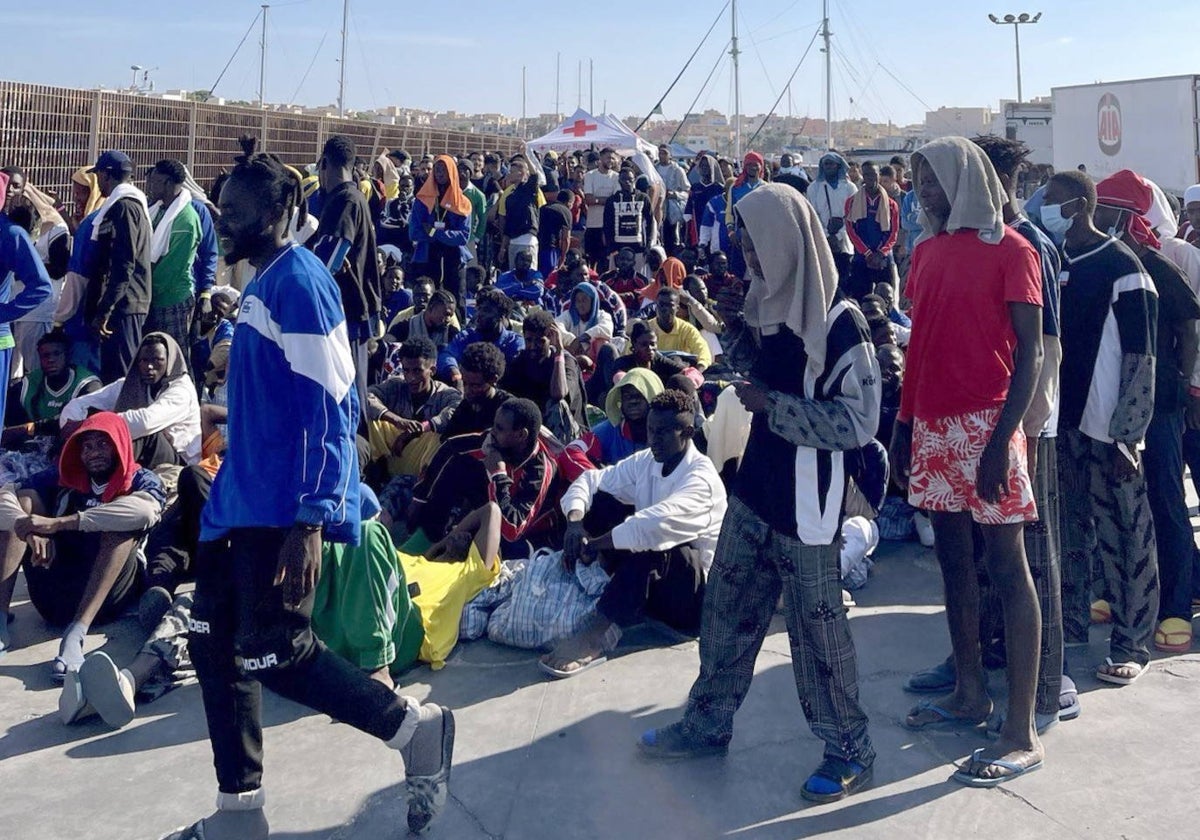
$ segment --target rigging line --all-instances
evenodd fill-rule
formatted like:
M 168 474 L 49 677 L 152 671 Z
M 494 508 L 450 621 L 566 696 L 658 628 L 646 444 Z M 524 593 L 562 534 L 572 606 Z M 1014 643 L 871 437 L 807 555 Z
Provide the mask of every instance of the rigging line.
M 257 13 L 239 42 L 233 53 L 222 70 L 217 79 L 209 89 L 209 96 L 211 97 L 217 86 L 223 78 L 225 74 L 236 57 L 238 53 L 257 23 L 262 13 L 261 7 L 258 13 Z
M 803 63 L 809 54 L 821 31 L 819 28 L 814 34 L 805 50 L 779 94 L 767 115 L 763 119 L 758 128 L 748 142 L 747 147 L 751 146 L 756 138 L 766 125 L 776 109 L 779 105 Z
M 764 23 L 752 30 L 748 30 L 748 35 L 761 30 L 772 24 L 787 14 L 798 5 L 799 0 L 792 0 L 794 1 L 782 11 L 772 17 Z
M 752 34 L 748 34 L 754 51 L 767 82 L 769 88 L 772 94 L 776 94 L 776 90 L 757 44 Z M 744 15 L 739 14 L 743 27 L 745 27 Z
M 936 110 L 926 102 L 902 81 L 885 65 L 879 62 L 879 67 L 908 93 L 928 110 Z
M 812 26 L 819 25 L 822 21 L 814 21 L 807 24 L 804 24 L 795 28 L 773 34 L 768 37 L 758 40 L 758 45 L 763 45 L 775 40 L 793 35 L 799 32 L 808 31 Z
M 673 143 L 678 135 L 687 119 L 688 115 L 693 112 L 696 104 L 700 97 L 704 92 L 716 71 L 727 57 L 725 50 L 731 42 L 727 40 L 720 53 L 716 62 L 713 66 L 700 89 L 697 93 L 691 104 L 676 128 L 668 143 Z
M 681 78 L 720 21 L 730 4 L 731 0 L 727 0 L 702 39 L 668 88 L 650 111 L 634 130 L 635 135 L 644 126 L 656 110 L 661 109 L 662 103 Z
M 359 30 L 358 30 L 356 18 L 352 11 L 349 14 L 350 27 L 352 27 L 359 49 L 367 85 L 368 92 L 371 98 L 373 106 L 378 109 L 378 98 L 376 94 L 372 80 L 372 75 L 367 59 L 367 53 Z
M 328 34 L 328 30 L 326 30 L 312 58 L 295 91 L 292 95 L 288 102 L 289 106 L 294 103 L 307 79 L 319 56 Z

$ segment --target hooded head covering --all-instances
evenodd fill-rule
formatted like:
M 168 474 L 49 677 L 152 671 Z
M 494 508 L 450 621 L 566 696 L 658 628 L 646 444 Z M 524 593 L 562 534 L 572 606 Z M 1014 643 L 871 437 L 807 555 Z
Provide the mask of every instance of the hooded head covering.
M 599 294 L 595 286 L 588 282 L 581 282 L 572 290 L 569 308 L 572 319 L 580 322 L 585 330 L 590 329 L 599 322 Z M 575 298 L 580 292 L 584 292 L 590 299 L 592 305 L 590 314 L 586 321 L 581 317 L 576 307 Z
M 1153 203 L 1150 209 L 1145 215 L 1152 229 L 1163 239 L 1176 238 L 1179 228 L 1175 210 L 1163 190 L 1155 183 L 1145 178 L 1153 193 Z
M 745 303 L 745 320 L 750 326 L 765 330 L 785 325 L 803 341 L 810 363 L 818 370 L 823 369 L 825 361 L 826 319 L 837 289 L 838 272 L 822 225 L 814 207 L 793 188 L 784 184 L 766 183 L 748 194 L 736 206 L 735 211 L 752 238 L 763 276 L 752 281 Z
M 725 185 L 725 179 L 717 160 L 715 156 L 708 153 L 701 155 L 701 160 L 707 160 L 709 164 L 711 175 L 711 179 L 710 184 L 715 184 L 722 187 Z
M 439 205 L 445 210 L 467 218 L 471 216 L 471 203 L 462 191 L 459 182 L 457 163 L 450 155 L 440 155 L 435 159 L 434 166 L 440 161 L 446 168 L 448 175 L 448 184 L 443 195 L 439 195 L 439 189 L 435 181 L 432 166 L 428 175 L 416 196 L 432 214 Z
M 610 423 L 616 428 L 620 428 L 624 420 L 621 410 L 621 389 L 627 386 L 633 387 L 649 402 L 665 390 L 662 381 L 651 369 L 634 367 L 616 382 L 608 392 L 605 405 L 605 413 Z
M 823 155 L 820 159 L 818 167 L 818 178 L 829 182 L 832 187 L 837 188 L 842 180 L 847 177 L 847 164 L 844 158 L 839 154 L 833 151 L 829 151 Z M 824 165 L 827 160 L 833 160 L 839 165 L 832 181 L 829 180 L 825 173 Z
M 1129 218 L 1124 228 L 1136 242 L 1143 246 L 1159 250 L 1162 243 L 1155 234 L 1146 216 L 1154 204 L 1153 190 L 1147 181 L 1129 169 L 1123 169 L 1096 183 L 1097 203 L 1129 213 Z
M 687 274 L 686 268 L 682 262 L 674 257 L 667 257 L 665 250 L 658 244 L 649 249 L 659 254 L 662 259 L 662 264 L 654 276 L 652 282 L 642 289 L 641 294 L 646 300 L 654 300 L 662 288 L 682 289 L 683 281 Z
M 96 210 L 103 203 L 104 198 L 99 188 L 96 175 L 88 171 L 88 166 L 78 168 L 73 174 L 71 180 L 75 183 L 88 188 L 89 195 L 81 216 L 87 216 Z
M 734 186 L 740 186 L 744 184 L 747 178 L 747 168 L 750 163 L 757 163 L 760 168 L 760 177 L 765 166 L 765 162 L 763 156 L 756 152 L 751 151 L 746 153 L 744 157 L 742 168 L 735 181 Z
M 922 239 L 944 232 L 952 233 L 961 229 L 976 229 L 982 241 L 988 244 L 999 244 L 1004 234 L 1003 207 L 1008 199 L 991 162 L 979 146 L 964 137 L 943 137 L 926 144 L 912 154 L 913 173 L 918 172 L 922 160 L 931 167 L 950 204 L 949 219 L 934 218 L 922 207 L 919 219 L 923 232 Z
M 167 361 L 166 372 L 162 381 L 163 386 L 179 378 L 188 376 L 187 366 L 182 352 L 175 340 L 168 334 L 161 332 L 150 332 L 143 337 L 133 364 L 125 377 L 114 408 L 117 413 L 146 407 L 152 403 L 154 399 L 142 381 L 137 369 L 137 358 L 140 354 L 141 349 L 153 340 L 161 340 L 167 346 Z
M 101 497 L 102 502 L 106 503 L 128 493 L 139 466 L 135 460 L 129 427 L 123 418 L 112 412 L 98 412 L 85 419 L 64 445 L 59 458 L 59 482 L 62 487 L 82 493 L 91 493 L 90 479 L 81 457 L 81 436 L 89 432 L 101 432 L 108 436 L 116 451 L 116 466 Z
M 1196 202 L 1200 202 L 1200 183 L 1186 188 L 1183 199 L 1184 208 L 1185 210 L 1187 205 Z
M 10 178 L 7 173 L 0 172 L 0 211 L 2 211 L 7 202 L 7 194 Z

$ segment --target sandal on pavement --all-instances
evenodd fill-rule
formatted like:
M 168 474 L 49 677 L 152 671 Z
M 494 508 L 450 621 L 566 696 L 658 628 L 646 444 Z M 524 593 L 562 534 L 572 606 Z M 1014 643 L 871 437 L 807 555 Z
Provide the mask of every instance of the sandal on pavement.
M 638 753 L 644 758 L 670 761 L 719 755 L 724 757 L 728 751 L 728 744 L 705 742 L 685 734 L 682 722 L 677 722 L 666 727 L 648 730 L 637 741 Z
M 912 674 L 904 684 L 904 690 L 914 693 L 936 693 L 943 694 L 954 690 L 956 683 L 956 673 L 953 663 L 948 659 L 935 666 Z
M 1105 663 L 1096 671 L 1096 678 L 1102 681 L 1121 686 L 1128 686 L 1135 682 L 1145 671 L 1147 667 L 1133 661 L 1116 663 L 1110 658 L 1106 658 Z M 1112 673 L 1112 669 L 1132 669 L 1132 676 L 1127 677 Z
M 1091 604 L 1090 611 L 1090 617 L 1091 623 L 1098 624 L 1106 624 L 1112 622 L 1112 612 L 1110 603 L 1104 599 L 1098 599 Z
M 987 721 L 990 711 L 981 718 L 975 719 L 956 715 L 931 701 L 923 701 L 911 710 L 903 724 L 905 728 L 914 731 L 937 730 L 970 729 L 976 728 Z M 920 723 L 911 723 L 909 719 L 923 714 L 927 712 L 934 714 L 937 719 Z
M 607 655 L 601 654 L 592 658 L 580 658 L 571 662 L 579 667 L 571 669 L 558 669 L 548 664 L 544 658 L 538 660 L 538 667 L 542 672 L 555 679 L 565 679 L 574 677 L 584 672 L 607 662 Z
M 1076 685 L 1070 677 L 1063 674 L 1059 697 L 1059 709 L 1058 720 L 1063 721 L 1070 721 L 1080 716 L 1081 706 Z
M 864 766 L 855 762 L 832 757 L 826 757 L 806 782 L 801 791 L 801 796 L 808 801 L 821 804 L 839 801 L 860 790 L 870 783 L 873 771 L 872 766 Z
M 1186 653 L 1191 650 L 1193 643 L 1193 632 L 1191 622 L 1180 618 L 1168 618 L 1159 623 L 1154 635 L 1154 645 L 1157 650 L 1170 653 Z
M 1025 767 L 999 758 L 987 760 L 983 759 L 981 755 L 985 748 L 979 748 L 973 752 L 965 767 L 961 767 L 951 776 L 954 780 L 969 787 L 982 788 L 992 788 L 1039 769 L 1043 766 L 1044 761 L 1040 759 Z M 971 771 L 976 765 L 980 765 L 979 769 L 993 766 L 1011 771 L 1005 775 L 997 777 L 983 777 Z

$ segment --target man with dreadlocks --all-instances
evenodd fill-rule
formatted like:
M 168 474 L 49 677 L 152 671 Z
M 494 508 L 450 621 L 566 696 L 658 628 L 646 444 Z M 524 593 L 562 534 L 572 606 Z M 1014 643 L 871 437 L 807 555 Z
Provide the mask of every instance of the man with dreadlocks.
M 421 831 L 445 804 L 454 736 L 454 719 L 450 710 L 395 693 L 325 647 L 312 633 L 313 590 L 320 573 L 322 541 L 355 543 L 359 533 L 359 487 L 355 435 L 359 406 L 339 287 L 319 258 L 287 238 L 293 207 L 305 216 L 300 183 L 275 156 L 255 153 L 255 141 L 246 138 L 239 162 L 221 191 L 219 230 L 229 260 L 247 259 L 258 272 L 244 292 L 228 366 L 228 422 L 230 446 L 202 516 L 194 610 L 189 624 L 193 657 L 201 685 L 219 788 L 216 813 L 170 835 L 170 840 L 261 840 L 268 836 L 262 785 L 261 685 L 373 735 L 402 753 L 406 767 L 409 828 Z M 270 395 L 255 383 L 271 381 Z

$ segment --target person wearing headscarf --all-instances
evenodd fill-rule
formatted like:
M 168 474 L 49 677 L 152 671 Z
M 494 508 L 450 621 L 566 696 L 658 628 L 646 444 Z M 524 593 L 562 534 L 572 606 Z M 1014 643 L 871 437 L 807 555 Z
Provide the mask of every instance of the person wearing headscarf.
M 128 425 L 133 439 L 134 456 L 138 463 L 151 468 L 164 464 L 191 465 L 199 461 L 201 449 L 200 414 L 196 388 L 189 374 L 184 354 L 174 339 L 165 333 L 153 332 L 146 335 L 139 346 L 135 362 L 126 376 L 93 393 L 74 399 L 65 406 L 60 416 L 60 426 L 69 431 L 93 410 L 117 412 Z
M 1200 302 L 1181 271 L 1161 253 L 1161 243 L 1148 218 L 1156 200 L 1150 183 L 1130 170 L 1121 170 L 1097 183 L 1096 226 L 1121 240 L 1135 254 L 1157 290 L 1158 305 L 1153 414 L 1145 435 L 1144 472 L 1157 549 L 1160 594 L 1154 643 L 1157 649 L 1171 653 L 1185 653 L 1192 648 L 1193 536 L 1183 484 L 1183 444 L 1187 387 L 1197 359 L 1197 323 L 1200 318 Z
M 586 369 L 591 370 L 597 362 L 601 348 L 612 340 L 614 333 L 612 316 L 601 307 L 598 289 L 590 282 L 583 282 L 574 287 L 568 306 L 556 319 L 564 346 L 581 361 Z M 589 362 L 582 362 L 584 356 Z
M 878 283 L 892 285 L 895 263 L 893 253 L 900 227 L 900 213 L 898 204 L 881 188 L 878 168 L 869 162 L 863 166 L 863 188 L 846 201 L 844 211 L 845 229 L 853 244 L 854 251 L 848 275 L 841 280 L 849 295 L 858 300 L 874 291 Z
M 913 322 L 901 405 L 894 429 L 890 456 L 898 485 L 907 488 L 910 504 L 932 512 L 955 663 L 956 687 L 952 695 L 914 707 L 904 722 L 910 730 L 985 721 L 992 712 L 978 641 L 979 586 L 973 563 L 974 523 L 984 538 L 992 587 L 1003 605 L 1010 693 L 1008 710 L 996 745 L 975 753 L 953 776 L 964 785 L 989 788 L 1039 766 L 1045 753 L 1033 729 L 1042 616 L 1024 552 L 1023 527 L 1038 516 L 1028 469 L 1026 439 L 1021 423 L 1033 397 L 1042 365 L 1042 272 L 1039 254 L 1025 238 L 1007 230 L 1002 212 L 1008 196 L 984 150 L 964 137 L 948 137 L 924 145 L 913 156 L 924 234 L 914 250 L 906 293 L 913 299 Z
M 822 156 L 819 161 L 817 178 L 806 194 L 816 209 L 826 235 L 841 277 L 848 275 L 853 247 L 846 229 L 845 210 L 847 201 L 858 192 L 857 186 L 849 179 L 847 163 L 841 155 L 831 150 Z
M 701 224 L 708 204 L 715 197 L 724 193 L 725 181 L 714 156 L 706 153 L 699 157 L 693 170 L 697 178 L 692 184 L 687 201 L 684 207 L 684 218 L 688 228 L 688 243 L 694 246 L 699 246 L 706 256 L 709 250 L 709 244 L 701 239 Z
M 660 245 L 655 245 L 646 250 L 646 266 L 652 273 L 652 281 L 641 290 L 641 296 L 644 300 L 643 307 L 653 304 L 656 300 L 659 292 L 664 288 L 675 289 L 682 289 L 683 281 L 687 274 L 687 270 L 682 261 L 675 257 L 668 257 L 664 248 Z
M 732 488 L 706 591 L 700 649 L 701 667 L 681 722 L 643 733 L 638 747 L 646 757 L 669 759 L 726 752 L 732 733 L 733 718 L 753 679 L 754 658 L 782 593 L 799 695 L 811 729 L 824 743 L 824 758 L 800 791 L 807 800 L 835 801 L 863 788 L 870 781 L 875 755 L 858 692 L 854 646 L 841 596 L 839 561 L 842 510 L 854 452 L 871 441 L 878 425 L 880 402 L 879 371 L 866 323 L 857 307 L 837 292 L 838 275 L 820 221 L 811 204 L 791 186 L 765 183 L 737 203 L 736 220 L 752 281 L 742 309 L 730 294 L 723 302 L 725 361 L 746 378 L 733 386 L 744 407 L 753 414 L 749 439 Z
M 429 276 L 442 288 L 454 295 L 459 306 L 464 304 L 463 273 L 462 268 L 470 258 L 468 246 L 472 210 L 470 201 L 460 188 L 458 168 L 453 158 L 448 155 L 441 155 L 434 161 L 431 176 L 427 178 L 416 195 L 409 223 L 409 235 L 414 247 L 413 270 L 416 276 Z
M 45 265 L 27 231 L 13 222 L 4 210 L 0 210 L 0 370 L 7 376 L 10 369 L 15 343 L 11 324 L 26 314 L 34 311 L 52 295 L 52 284 Z M 10 174 L 0 171 L 0 208 L 7 208 Z M 7 406 L 7 384 L 0 391 L 0 423 Z M 14 287 L 17 282 L 23 284 L 19 290 Z
M 648 446 L 647 421 L 649 403 L 664 390 L 663 381 L 649 368 L 633 368 L 621 376 L 607 393 L 604 401 L 605 419 L 588 430 L 572 446 L 583 449 L 593 463 L 600 466 L 615 463 Z
M 725 214 L 725 223 L 727 230 L 732 231 L 736 226 L 734 210 L 739 201 L 766 181 L 762 178 L 765 168 L 765 160 L 759 152 L 750 151 L 745 154 L 740 173 L 727 188 Z M 735 262 L 735 273 L 743 273 L 740 263 L 741 257 L 736 242 L 733 242 L 733 251 Z
M 61 682 L 82 666 L 85 637 L 92 623 L 115 620 L 136 603 L 141 589 L 141 571 L 136 549 L 139 540 L 159 520 L 167 497 L 159 477 L 135 461 L 128 424 L 117 414 L 101 411 L 85 419 L 66 440 L 56 466 L 0 490 L 0 553 L 9 579 L 0 580 L 0 653 L 11 645 L 8 628 L 13 587 L 11 578 L 22 565 L 31 602 L 48 623 L 66 627 L 51 669 L 52 678 Z

